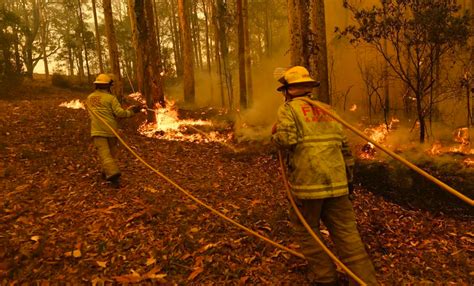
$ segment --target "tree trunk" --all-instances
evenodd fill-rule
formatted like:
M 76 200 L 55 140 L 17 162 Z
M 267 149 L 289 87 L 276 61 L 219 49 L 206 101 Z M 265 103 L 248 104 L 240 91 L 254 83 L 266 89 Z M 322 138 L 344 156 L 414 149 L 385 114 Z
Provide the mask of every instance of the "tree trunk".
M 145 0 L 145 11 L 147 31 L 147 35 L 146 39 L 148 43 L 145 48 L 149 49 L 146 69 L 147 89 L 151 95 L 150 97 L 153 99 L 150 103 L 159 102 L 162 107 L 165 107 L 164 93 L 163 89 L 163 85 L 161 73 L 161 58 L 160 49 L 158 45 L 157 34 L 155 28 L 155 19 L 152 0 Z M 153 108 L 153 105 L 149 105 L 148 108 Z
M 418 119 L 420 126 L 420 138 L 419 136 L 420 143 L 424 143 L 425 139 L 425 129 L 426 131 L 425 117 L 424 115 L 421 100 L 422 102 L 421 96 L 422 95 L 418 94 L 416 96 L 417 103 L 416 101 L 417 109 Z
M 219 42 L 221 52 L 222 62 L 223 63 L 222 67 L 222 71 L 223 71 L 226 84 L 228 101 L 229 105 L 229 109 L 232 110 L 234 102 L 233 97 L 233 90 L 232 75 L 230 69 L 229 58 L 228 53 L 229 55 L 229 50 L 227 40 L 227 24 L 226 18 L 227 10 L 223 0 L 217 0 L 217 19 Z
M 92 0 L 92 6 L 94 22 L 95 29 L 96 43 L 96 49 L 99 65 L 99 71 L 100 73 L 104 73 L 104 68 L 102 58 L 101 44 L 99 30 L 97 17 L 96 4 L 96 0 Z
M 206 57 L 207 69 L 208 73 L 210 90 L 211 102 L 213 102 L 214 98 L 214 94 L 213 81 L 211 65 L 211 51 L 210 47 L 209 18 L 209 6 L 213 4 L 211 3 L 212 4 L 206 6 L 206 4 L 207 0 L 203 0 L 202 3 L 203 7 L 203 11 L 205 19 L 205 35 L 206 53 Z
M 469 88 L 471 89 L 471 93 L 470 100 L 467 107 L 469 109 L 468 114 L 469 118 L 468 119 L 468 126 L 470 126 L 474 124 L 474 115 L 473 117 L 474 109 L 474 105 L 472 102 L 474 99 L 474 0 L 471 0 L 471 36 L 472 34 L 471 41 L 471 49 L 470 72 L 471 76 L 470 80 L 470 84 Z
M 113 17 L 112 13 L 111 0 L 103 0 L 104 16 L 106 32 L 107 40 L 108 44 L 110 65 L 115 78 L 115 86 L 114 90 L 116 95 L 120 102 L 122 101 L 123 91 L 123 85 L 120 71 L 119 56 L 118 48 L 113 23 Z
M 69 74 L 72 78 L 74 75 L 74 62 L 73 55 L 71 47 L 68 47 L 68 56 L 69 70 Z
M 158 96 L 158 92 L 156 82 L 153 77 L 153 70 L 156 63 L 153 56 L 155 50 L 156 53 L 156 39 L 153 34 L 154 30 L 153 15 L 152 11 L 147 10 L 152 8 L 150 0 L 135 0 L 132 5 L 133 5 L 134 16 L 136 23 L 136 27 L 138 39 L 137 54 L 137 62 L 139 62 L 140 69 L 137 70 L 137 75 L 143 76 L 143 80 L 138 89 L 145 97 L 148 108 L 153 109 L 154 107 L 154 101 Z M 147 122 L 153 122 L 154 118 L 153 112 L 148 112 Z
M 136 59 L 134 67 L 134 71 L 135 79 L 137 83 L 137 90 L 143 94 L 144 90 L 144 64 L 143 55 L 140 51 L 138 36 L 137 25 L 137 18 L 135 12 L 135 0 L 128 0 L 128 10 L 131 28 L 132 36 L 132 45 L 135 51 Z
M 77 56 L 76 56 L 78 71 L 79 78 L 79 82 L 82 83 L 85 76 L 84 71 L 84 62 L 82 53 L 82 49 L 80 47 L 76 47 L 76 52 Z
M 197 9 L 196 7 L 198 3 L 192 3 L 191 9 L 189 9 L 193 12 L 189 14 L 191 14 L 192 32 L 193 43 L 195 48 L 195 54 L 196 62 L 201 70 L 203 69 L 203 65 L 201 48 L 200 35 L 200 26 L 199 28 Z
M 49 77 L 49 76 L 48 55 L 46 50 L 48 38 L 48 26 L 47 28 L 48 22 L 46 18 L 45 0 L 42 0 L 41 5 L 40 11 L 41 13 L 40 17 L 41 19 L 41 44 L 43 61 L 46 79 L 50 78 Z
M 175 51 L 174 49 L 175 55 L 175 60 L 177 77 L 181 77 L 183 74 L 183 49 L 181 41 L 181 36 L 179 31 L 178 31 L 175 14 L 175 1 L 173 0 L 174 1 L 170 1 L 171 17 L 170 24 L 171 22 L 172 33 L 174 40 L 175 46 L 174 44 Z
M 153 10 L 155 17 L 155 33 L 156 35 L 157 53 L 159 56 L 159 60 L 158 67 L 160 74 L 160 78 L 162 75 L 162 73 L 164 69 L 163 65 L 162 56 L 161 37 L 160 32 L 161 34 L 161 29 L 160 24 L 156 2 L 157 1 L 153 0 Z
M 245 53 L 245 57 L 247 78 L 247 96 L 248 106 L 252 106 L 253 96 L 253 88 L 252 73 L 251 66 L 250 45 L 250 41 L 248 21 L 248 0 L 244 0 L 243 5 L 243 17 L 244 33 Z M 270 46 L 265 47 L 268 49 L 269 47 Z M 269 28 L 268 25 L 267 28 Z
M 244 29 L 243 17 L 242 8 L 242 0 L 236 0 L 237 7 L 238 29 L 238 49 L 239 71 L 239 81 L 240 109 L 247 109 L 247 94 L 246 90 L 247 86 L 246 81 L 245 48 L 244 40 L 245 42 Z
M 206 1 L 208 0 L 202 0 L 203 9 L 205 20 L 205 34 L 206 40 L 205 38 L 206 50 L 206 56 L 207 68 L 210 75 L 211 72 L 211 58 L 210 43 L 209 24 L 209 17 L 208 8 L 206 5 Z
M 297 65 L 303 66 L 309 68 L 310 59 L 310 44 L 308 46 L 310 33 L 309 29 L 310 25 L 309 19 L 310 19 L 308 11 L 309 2 L 302 0 L 288 0 L 288 12 L 290 40 L 290 52 L 291 64 L 292 66 Z
M 264 18 L 265 26 L 264 38 L 265 48 L 265 56 L 268 58 L 272 57 L 271 56 L 272 42 L 272 31 L 270 17 L 271 19 L 271 9 L 273 9 L 273 5 L 272 0 L 265 0 L 265 14 Z M 245 0 L 245 4 L 248 10 L 248 0 Z M 247 15 L 248 17 L 248 13 L 247 11 Z M 247 27 L 246 30 L 248 29 Z M 248 30 L 247 33 L 248 35 Z
M 31 0 L 32 8 L 32 20 L 31 27 L 29 19 L 30 13 L 26 7 L 25 2 L 22 2 L 24 11 L 24 19 L 29 28 L 27 33 L 25 33 L 25 50 L 23 53 L 24 62 L 27 69 L 27 76 L 33 79 L 33 73 L 35 65 L 33 61 L 33 44 L 35 40 L 39 30 L 40 26 L 40 11 L 39 6 L 37 0 Z
M 387 123 L 390 111 L 390 90 L 389 83 L 389 65 L 385 60 L 383 71 L 384 92 L 384 100 L 385 98 L 384 107 L 384 114 L 385 122 Z M 383 42 L 384 49 L 386 54 L 388 55 L 388 43 L 387 39 L 384 39 Z M 387 2 L 384 1 L 383 4 L 384 14 L 384 18 L 386 14 L 387 5 Z
M 312 72 L 314 75 L 318 75 L 316 79 L 320 81 L 320 86 L 318 89 L 318 100 L 330 104 L 331 103 L 331 99 L 329 87 L 329 77 L 328 64 L 327 49 L 326 34 L 325 13 L 325 9 L 324 0 L 312 0 L 312 30 L 315 36 L 316 49 L 314 52 L 315 54 L 313 58 L 313 65 L 316 70 Z
M 225 108 L 225 104 L 224 83 L 222 73 L 221 48 L 220 41 L 220 34 L 219 27 L 217 19 L 218 19 L 218 13 L 217 8 L 213 3 L 211 7 L 212 15 L 211 17 L 212 19 L 214 33 L 215 51 L 215 61 L 217 64 L 217 71 L 219 80 L 219 84 L 221 100 L 221 106 Z
M 82 1 L 78 0 L 78 9 L 79 15 L 78 13 L 80 27 L 80 31 L 83 45 L 85 58 L 87 73 L 87 83 L 90 83 L 90 79 L 91 79 L 90 75 L 90 71 L 88 57 L 88 52 L 85 39 L 84 32 L 84 27 L 83 16 L 82 11 L 81 2 Z
M 288 20 L 289 24 L 290 46 L 290 65 L 294 66 L 297 65 L 302 65 L 303 63 L 301 56 L 303 53 L 303 45 L 301 37 L 301 27 L 300 16 L 298 10 L 300 0 L 288 0 Z
M 15 30 L 14 37 L 14 41 L 15 59 L 15 72 L 16 74 L 20 74 L 22 72 L 22 68 L 23 64 L 21 60 L 21 56 L 20 53 L 18 32 L 16 31 Z M 16 28 L 14 29 L 16 30 Z
M 194 104 L 195 100 L 194 71 L 193 56 L 191 36 L 190 28 L 188 20 L 189 18 L 187 14 L 189 2 L 188 0 L 178 0 L 178 9 L 179 19 L 181 34 L 181 45 L 183 48 L 183 59 L 184 71 L 183 75 L 184 95 L 185 102 Z

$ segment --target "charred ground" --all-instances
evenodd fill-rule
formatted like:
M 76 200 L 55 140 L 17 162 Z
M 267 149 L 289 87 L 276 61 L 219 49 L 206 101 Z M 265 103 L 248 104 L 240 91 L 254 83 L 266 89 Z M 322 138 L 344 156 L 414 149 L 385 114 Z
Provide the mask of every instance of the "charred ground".
M 3 113 L 0 119 L 0 279 L 2 283 L 39 281 L 84 283 L 105 281 L 130 282 L 139 281 L 187 284 L 306 284 L 304 262 L 247 235 L 198 206 L 150 171 L 122 148 L 120 163 L 123 174 L 123 186 L 118 190 L 111 188 L 101 180 L 89 134 L 86 111 L 58 107 L 61 102 L 86 98 L 86 93 L 29 85 L 17 89 L 7 100 L 0 100 L 0 107 Z M 411 193 L 386 187 L 387 166 L 382 167 L 366 162 L 358 170 L 359 185 L 355 195 L 354 205 L 362 237 L 375 264 L 380 282 L 386 285 L 427 282 L 469 284 L 474 282 L 472 259 L 474 236 L 472 229 L 472 209 L 466 208 L 458 200 L 449 200 L 433 191 L 422 194 L 425 183 Z M 147 161 L 201 199 L 240 222 L 287 246 L 297 247 L 287 220 L 288 205 L 280 178 L 275 150 L 270 145 L 240 144 L 246 150 L 236 155 L 219 144 L 177 142 L 146 138 L 137 134 L 136 129 L 146 116 L 140 115 L 124 122 L 122 133 L 130 145 Z M 196 117 L 201 115 L 187 111 L 186 116 Z M 452 182 L 461 179 L 453 175 Z

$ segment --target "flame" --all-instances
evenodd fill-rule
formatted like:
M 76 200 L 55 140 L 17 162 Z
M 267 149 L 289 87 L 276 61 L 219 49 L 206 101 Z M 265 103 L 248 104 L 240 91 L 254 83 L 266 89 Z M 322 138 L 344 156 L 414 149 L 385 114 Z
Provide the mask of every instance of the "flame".
M 85 108 L 82 102 L 78 99 L 68 102 L 64 102 L 59 105 L 60 107 L 64 107 L 74 109 L 85 109 Z
M 433 155 L 438 155 L 442 153 L 443 152 L 443 148 L 442 144 L 438 141 L 435 141 L 432 146 L 427 152 L 428 154 Z
M 383 143 L 390 131 L 394 129 L 394 125 L 400 121 L 396 118 L 392 118 L 389 124 L 381 124 L 373 128 L 365 128 L 364 132 L 369 138 L 378 143 Z M 368 143 L 363 146 L 361 155 L 359 156 L 363 159 L 373 159 L 375 155 L 376 150 L 374 144 L 370 142 L 366 142 Z
M 193 126 L 212 126 L 211 121 L 201 120 L 193 120 L 189 119 L 183 120 L 179 119 L 177 108 L 175 102 L 169 101 L 166 100 L 166 108 L 158 107 L 155 110 L 155 118 L 156 123 L 143 123 L 138 130 L 144 136 L 169 140 L 176 141 L 207 142 L 224 142 L 230 139 L 231 134 L 228 136 L 223 135 L 216 131 L 212 131 L 207 133 Z M 190 130 L 199 132 L 197 133 L 189 133 Z
M 460 144 L 459 145 L 459 146 L 450 148 L 450 151 L 453 152 L 468 154 L 474 154 L 474 149 L 471 149 L 469 130 L 467 127 L 463 127 L 465 128 L 460 128 L 455 131 L 454 134 L 454 141 Z
M 357 105 L 355 104 L 353 104 L 350 108 L 349 110 L 353 112 L 357 110 Z
M 444 146 L 438 141 L 434 142 L 429 150 L 426 151 L 427 154 L 434 156 L 443 154 L 448 153 L 456 153 L 469 156 L 474 154 L 474 148 L 471 148 L 469 130 L 467 127 L 463 127 L 456 130 L 453 134 L 453 141 L 459 144 L 455 146 Z M 474 166 L 474 158 L 469 157 L 463 160 L 464 165 L 469 168 Z
M 466 167 L 474 167 L 474 158 L 468 158 L 463 161 L 464 165 L 466 165 Z

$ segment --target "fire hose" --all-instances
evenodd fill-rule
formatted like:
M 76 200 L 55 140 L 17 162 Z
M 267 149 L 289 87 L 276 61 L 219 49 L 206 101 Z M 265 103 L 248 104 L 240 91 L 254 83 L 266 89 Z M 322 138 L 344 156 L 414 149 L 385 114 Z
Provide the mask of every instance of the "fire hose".
M 148 163 L 133 150 L 124 140 L 113 127 L 104 120 L 99 114 L 89 107 L 86 102 L 86 106 L 90 113 L 97 118 L 109 128 L 118 139 L 125 148 L 131 153 L 142 163 L 151 170 L 170 184 L 183 193 L 195 202 L 204 207 L 210 211 L 223 219 L 228 222 L 234 225 L 248 233 L 254 236 L 263 240 L 268 243 L 293 255 L 303 259 L 306 259 L 303 254 L 291 249 L 276 242 L 252 230 L 230 218 L 225 215 L 202 201 L 180 186 L 171 179 L 152 166 Z
M 86 104 L 86 106 L 93 116 L 97 118 L 108 127 L 126 149 L 135 156 L 138 160 L 155 173 L 198 204 L 204 207 L 219 217 L 243 230 L 249 234 L 261 239 L 266 242 L 293 255 L 303 259 L 307 258 L 301 253 L 291 249 L 276 242 L 258 233 L 247 227 L 228 217 L 224 214 L 213 208 L 193 195 L 191 193 L 180 186 L 168 177 L 152 166 L 137 154 L 123 139 L 117 131 L 92 109 Z M 321 244 L 325 252 L 342 268 L 355 280 L 362 285 L 366 285 L 363 281 L 354 274 L 341 262 L 335 256 L 320 240 L 316 241 Z M 229 144 L 223 145 L 230 148 L 235 152 L 237 149 Z M 298 210 L 296 205 L 292 205 L 297 213 L 301 214 Z M 303 223 L 307 224 L 304 218 L 300 217 Z M 200 129 L 194 128 L 198 130 Z M 204 134 L 204 132 L 200 131 Z M 289 193 L 290 197 L 291 193 Z
M 135 152 L 131 148 L 121 137 L 101 116 L 87 106 L 88 110 L 109 128 L 124 146 L 138 159 L 146 166 L 176 188 L 194 201 L 225 220 L 252 235 L 261 239 L 274 246 L 290 253 L 298 257 L 305 259 L 304 255 L 267 238 L 235 221 L 221 213 L 197 198 L 166 176 L 150 165 Z M 471 205 L 473 205 L 472 200 L 435 178 L 416 166 L 376 142 L 372 140 L 343 120 L 322 106 L 318 102 L 308 99 L 304 99 L 306 102 L 319 108 L 324 112 L 361 137 L 372 143 L 379 148 L 388 154 L 442 187 L 442 188 L 459 197 Z M 281 153 L 279 151 L 279 156 L 280 164 L 287 194 L 291 204 L 300 220 L 313 238 L 323 249 L 330 257 L 333 261 L 349 274 L 355 281 L 362 285 L 367 285 L 341 262 L 323 243 L 307 223 L 295 203 L 291 194 L 284 169 Z M 238 150 L 233 146 L 228 143 L 224 144 L 235 152 Z M 206 136 L 208 135 L 198 129 L 193 127 L 193 129 Z
M 347 273 L 352 278 L 361 285 L 367 285 L 357 276 L 335 256 L 325 245 L 314 232 L 308 224 L 302 215 L 297 206 L 292 196 L 287 179 L 284 167 L 282 158 L 281 151 L 278 152 L 279 156 L 280 166 L 282 172 L 282 176 L 288 198 L 298 217 L 307 230 L 310 234 L 328 255 L 331 259 Z M 236 152 L 241 151 L 232 145 L 225 142 L 217 141 L 221 144 Z M 217 212 L 217 213 L 210 207 L 202 203 L 201 204 L 216 214 L 227 220 L 228 219 L 225 216 Z M 193 126 L 188 126 L 204 136 L 208 137 L 208 134 Z M 146 108 L 149 111 L 157 112 L 154 109 Z M 238 225 L 241 228 L 249 232 L 249 230 Z M 189 196 L 196 201 L 190 194 L 186 194 Z M 234 222 L 228 220 L 230 222 L 236 225 Z M 175 185 L 175 187 L 180 188 L 180 187 Z M 122 144 L 125 145 L 123 141 Z
M 282 178 L 286 191 L 289 201 L 300 221 L 311 236 L 316 242 L 332 260 L 346 272 L 352 278 L 361 285 L 365 285 L 367 284 L 357 276 L 346 266 L 333 254 L 316 234 L 306 220 L 300 211 L 295 201 L 291 192 L 287 178 L 283 161 L 283 157 L 281 152 L 279 149 L 278 154 L 280 167 L 282 174 Z
M 286 176 L 282 158 L 281 151 L 279 151 L 279 158 L 282 175 L 287 195 L 298 217 L 307 230 L 310 234 L 334 262 L 344 270 L 352 278 L 361 285 L 367 285 L 357 276 L 334 255 L 325 245 L 314 232 L 303 217 L 296 204 L 292 196 Z M 257 233 L 255 233 L 251 230 L 227 217 L 201 201 L 179 186 L 158 171 L 156 170 L 138 156 L 134 151 L 130 149 L 124 141 L 123 141 L 113 129 L 114 134 L 118 137 L 121 143 L 136 157 L 151 169 L 185 194 L 193 200 L 227 221 L 235 225 L 249 233 L 258 237 L 273 245 L 287 251 L 289 250 L 285 247 L 281 247 L 273 242 L 262 236 Z M 235 152 L 240 150 L 232 145 L 225 142 L 217 141 Z M 189 126 L 194 130 L 203 135 L 209 137 L 206 133 L 195 127 Z M 305 259 L 304 255 L 296 252 L 289 252 L 301 258 Z M 157 112 L 154 109 L 146 108 L 149 111 Z
M 474 206 L 474 200 L 466 196 L 443 182 L 428 173 L 412 163 L 385 147 L 371 139 L 360 131 L 351 125 L 334 113 L 330 111 L 317 101 L 312 100 L 308 98 L 300 98 L 309 104 L 316 107 L 331 117 L 356 134 L 374 145 L 387 154 L 405 165 L 448 192 L 462 200 L 472 206 Z

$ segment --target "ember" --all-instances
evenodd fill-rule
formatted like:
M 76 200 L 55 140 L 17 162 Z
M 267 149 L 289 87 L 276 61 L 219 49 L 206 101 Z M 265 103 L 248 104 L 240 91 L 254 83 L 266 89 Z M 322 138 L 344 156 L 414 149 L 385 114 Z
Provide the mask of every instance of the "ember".
M 76 99 L 69 102 L 64 102 L 59 105 L 60 107 L 64 107 L 74 109 L 85 109 L 84 105 L 83 104 L 79 99 Z

